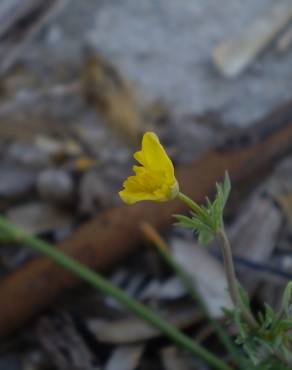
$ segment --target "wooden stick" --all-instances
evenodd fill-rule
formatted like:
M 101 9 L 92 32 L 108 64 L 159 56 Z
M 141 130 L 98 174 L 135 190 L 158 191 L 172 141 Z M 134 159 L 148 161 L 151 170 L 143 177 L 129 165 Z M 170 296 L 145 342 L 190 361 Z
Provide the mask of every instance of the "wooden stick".
M 260 175 L 272 170 L 273 166 L 285 155 L 292 151 L 292 101 L 274 112 L 260 123 L 250 129 L 244 131 L 242 135 L 227 139 L 225 145 L 211 150 L 188 166 L 177 169 L 177 175 L 182 191 L 198 202 L 204 201 L 205 196 L 213 191 L 215 182 L 223 177 L 225 170 L 229 171 L 234 188 L 243 181 L 249 179 L 253 181 Z M 111 266 L 125 256 L 137 246 L 141 238 L 139 225 L 143 222 L 150 222 L 156 229 L 161 229 L 171 225 L 173 221 L 172 214 L 186 212 L 185 205 L 177 201 L 160 204 L 149 202 L 145 202 L 130 206 L 122 206 L 107 210 L 79 228 L 66 240 L 59 245 L 61 249 L 81 262 L 91 267 L 102 271 Z M 12 332 L 44 310 L 68 289 L 76 286 L 79 281 L 69 273 L 60 268 L 44 257 L 39 257 L 28 263 L 1 281 L 0 286 L 1 303 L 0 308 L 0 335 L 4 336 Z

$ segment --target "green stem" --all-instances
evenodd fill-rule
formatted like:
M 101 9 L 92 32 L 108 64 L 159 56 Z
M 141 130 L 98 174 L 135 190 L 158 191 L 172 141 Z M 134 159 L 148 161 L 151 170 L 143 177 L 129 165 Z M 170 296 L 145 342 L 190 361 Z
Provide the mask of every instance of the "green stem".
M 174 271 L 181 281 L 186 290 L 189 294 L 192 299 L 198 304 L 201 310 L 205 315 L 211 324 L 217 336 L 226 349 L 231 355 L 233 359 L 241 369 L 246 370 L 246 361 L 240 353 L 232 342 L 229 336 L 225 333 L 223 328 L 220 323 L 214 320 L 204 302 L 198 294 L 190 277 L 173 257 L 170 253 L 166 251 L 162 248 L 157 248 L 161 256 L 165 261 Z
M 289 281 L 285 289 L 283 294 L 282 303 L 279 311 L 277 314 L 277 322 L 279 322 L 284 316 L 290 304 L 291 299 L 292 295 L 292 281 Z
M 242 301 L 239 293 L 238 284 L 235 273 L 232 255 L 230 244 L 225 232 L 224 228 L 222 226 L 216 233 L 221 249 L 223 257 L 225 270 L 227 279 L 228 287 L 231 298 L 235 306 L 240 308 L 242 314 L 249 326 L 254 329 L 258 327 L 257 323 L 250 311 L 245 306 Z M 178 198 L 192 209 L 202 220 L 208 224 L 208 214 L 206 215 L 204 211 L 200 206 L 187 196 L 179 191 Z
M 248 308 L 243 304 L 239 291 L 238 284 L 235 272 L 231 248 L 229 241 L 223 227 L 217 231 L 217 237 L 219 241 L 220 246 L 223 257 L 228 287 L 229 292 L 232 300 L 235 306 L 239 308 L 245 320 L 249 325 L 253 329 L 257 329 L 258 325 L 255 319 Z
M 147 239 L 155 245 L 159 253 L 162 258 L 166 263 L 175 273 L 181 281 L 182 284 L 193 300 L 197 303 L 199 307 L 211 324 L 218 338 L 226 349 L 231 355 L 235 363 L 243 370 L 247 370 L 246 360 L 241 354 L 232 341 L 228 334 L 227 335 L 220 323 L 215 320 L 210 314 L 207 306 L 198 293 L 190 276 L 176 260 L 170 252 L 169 248 L 167 244 L 164 240 L 151 225 L 147 223 L 142 223 L 141 228 Z
M 177 197 L 184 203 L 193 211 L 202 218 L 202 219 L 207 220 L 206 217 L 207 216 L 202 208 L 190 198 L 184 194 L 180 192 L 179 193 Z
M 101 276 L 65 254 L 59 250 L 56 249 L 49 244 L 35 237 L 27 235 L 2 217 L 0 217 L 0 227 L 4 232 L 9 232 L 14 240 L 23 242 L 36 251 L 46 256 L 62 267 L 73 273 L 103 293 L 111 296 L 126 307 L 132 312 L 150 324 L 172 340 L 179 346 L 187 350 L 204 360 L 215 369 L 222 370 L 231 370 L 229 366 L 210 352 L 202 347 L 180 331 L 175 327 L 169 324 L 145 306 L 130 297 L 121 290 L 113 285 Z

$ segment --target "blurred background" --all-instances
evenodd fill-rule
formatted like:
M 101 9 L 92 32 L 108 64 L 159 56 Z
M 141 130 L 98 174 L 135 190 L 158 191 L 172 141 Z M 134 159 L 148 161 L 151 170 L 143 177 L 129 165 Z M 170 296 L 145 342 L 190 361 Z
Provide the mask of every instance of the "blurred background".
M 226 0 L 220 3 L 214 0 L 115 0 L 1 0 L 0 8 L 0 210 L 5 216 L 16 225 L 55 244 L 60 244 L 97 216 L 121 204 L 118 194 L 123 181 L 130 173 L 133 161 L 132 154 L 139 147 L 142 133 L 150 129 L 157 133 L 177 167 L 188 165 L 231 136 L 235 138 L 250 130 L 256 121 L 262 121 L 264 130 L 266 116 L 286 103 L 285 120 L 290 124 L 292 120 L 292 1 L 252 0 Z M 82 285 L 74 290 L 60 289 L 58 297 L 29 318 L 19 309 L 22 319 L 11 327 L 0 342 L 0 370 L 87 369 L 125 370 L 144 369 L 208 369 L 204 364 L 180 351 L 141 321 L 130 315 L 115 302 Z M 246 191 L 237 190 L 228 213 L 228 229 L 234 246 L 238 271 L 257 305 L 265 300 L 274 305 L 279 304 L 279 291 L 291 277 L 292 158 L 287 155 L 264 177 Z M 153 248 L 144 239 L 139 248 L 107 271 L 107 276 L 130 294 L 157 309 L 177 327 L 184 328 L 195 338 L 224 357 L 212 332 L 174 275 L 163 263 Z M 201 293 L 214 317 L 222 319 L 221 307 L 231 305 L 225 289 L 225 278 L 216 249 L 208 251 L 197 246 L 191 233 L 174 228 L 162 234 L 174 254 L 202 289 Z M 6 282 L 35 258 L 35 254 L 22 246 L 13 246 L 3 239 L 0 246 L 0 275 Z M 277 113 L 267 127 L 273 131 L 281 128 Z M 12 288 L 9 296 L 17 307 L 20 299 Z M 97 245 L 100 235 L 94 235 Z

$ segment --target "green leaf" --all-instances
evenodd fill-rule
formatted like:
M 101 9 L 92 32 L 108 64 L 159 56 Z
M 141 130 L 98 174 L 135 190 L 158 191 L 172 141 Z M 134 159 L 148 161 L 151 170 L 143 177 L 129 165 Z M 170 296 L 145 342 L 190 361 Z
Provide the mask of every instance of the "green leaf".
M 279 330 L 280 332 L 284 332 L 285 330 L 285 332 L 292 329 L 292 321 L 291 319 L 288 319 L 284 320 L 280 320 L 282 321 L 278 324 Z
M 200 217 L 194 216 L 192 218 L 182 215 L 176 215 L 174 216 L 178 221 L 179 222 L 175 224 L 182 227 L 183 227 L 192 229 L 198 236 L 198 240 L 201 244 L 205 245 L 209 243 L 214 237 L 214 233 L 212 229 L 208 225 L 201 221 Z
M 286 287 L 283 294 L 282 306 L 287 317 L 290 317 L 291 315 L 289 311 L 289 309 L 291 304 L 292 294 L 292 282 L 289 282 Z
M 191 218 L 183 215 L 174 215 L 174 217 L 178 220 L 178 224 L 177 222 L 176 225 L 187 228 L 189 228 L 193 229 L 194 227 L 193 223 Z
M 175 215 L 175 217 L 178 221 L 177 225 L 187 228 L 193 229 L 198 236 L 199 243 L 207 244 L 214 238 L 216 233 L 223 223 L 223 211 L 229 195 L 231 187 L 230 181 L 227 171 L 225 174 L 224 180 L 222 184 L 216 184 L 217 193 L 213 202 L 212 203 L 208 197 L 206 199 L 206 205 L 200 206 L 196 205 L 196 209 L 191 211 L 191 217 L 180 215 Z
M 208 199 L 207 202 L 207 213 L 209 214 L 210 218 L 210 224 L 211 224 L 214 231 L 216 231 L 222 226 L 223 220 L 223 216 L 224 208 L 228 199 L 230 193 L 231 187 L 231 185 L 229 177 L 227 172 L 226 171 L 223 184 L 217 183 L 216 184 L 216 190 L 217 190 L 215 198 L 212 204 Z
M 198 234 L 198 240 L 200 244 L 205 245 L 206 245 L 211 242 L 214 238 L 214 234 L 211 232 L 204 230 L 200 230 Z
M 248 310 L 250 310 L 250 299 L 249 295 L 246 291 L 237 280 L 238 290 L 239 288 L 239 294 L 243 304 L 247 307 Z
M 223 208 L 224 208 L 226 204 L 230 194 L 231 190 L 231 183 L 229 175 L 227 171 L 225 171 L 225 175 L 223 184 L 222 188 L 222 192 Z

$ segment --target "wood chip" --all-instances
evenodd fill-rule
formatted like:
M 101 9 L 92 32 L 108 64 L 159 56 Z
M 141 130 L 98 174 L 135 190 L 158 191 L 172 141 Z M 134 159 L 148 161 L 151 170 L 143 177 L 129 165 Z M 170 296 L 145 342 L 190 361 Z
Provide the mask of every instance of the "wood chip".
M 6 215 L 9 220 L 18 227 L 24 230 L 28 233 L 34 234 L 48 231 L 53 230 L 58 230 L 63 227 L 67 227 L 71 224 L 72 220 L 72 216 L 66 212 L 63 211 L 48 204 L 40 202 L 32 202 L 30 203 L 10 208 Z
M 0 44 L 0 75 L 4 75 L 11 66 L 15 64 L 22 55 L 23 51 L 26 46 L 42 28 L 45 25 L 54 18 L 65 5 L 68 0 L 29 0 L 25 1 L 19 0 L 9 0 L 0 5 L 0 35 L 1 39 Z
M 109 359 L 105 366 L 104 370 L 133 370 L 137 368 L 139 361 L 144 350 L 144 345 L 129 345 L 127 346 L 121 346 L 115 349 Z
M 141 319 L 134 317 L 117 320 L 112 320 L 92 319 L 87 321 L 88 328 L 97 339 L 102 342 L 117 344 L 126 344 L 135 343 L 151 339 L 160 336 L 161 333 Z M 196 311 L 193 302 L 180 306 L 178 306 L 171 309 L 170 308 L 159 313 L 165 320 L 177 327 L 182 329 L 193 325 L 202 319 L 202 315 Z
M 222 308 L 230 308 L 232 305 L 227 289 L 227 285 L 223 267 L 217 259 L 207 252 L 208 251 L 195 243 L 191 243 L 180 239 L 173 239 L 171 243 L 173 252 L 175 258 L 194 281 L 194 286 L 197 287 L 198 292 L 207 306 L 210 314 L 214 317 L 218 318 L 223 316 Z
M 235 223 L 228 232 L 230 238 L 234 256 L 255 263 L 266 264 L 270 259 L 276 244 L 276 238 L 280 229 L 281 221 L 281 213 L 274 204 L 272 199 L 263 196 L 261 191 L 257 191 L 249 200 L 244 207 Z M 246 267 L 242 266 L 242 268 L 238 267 L 238 271 L 242 273 L 242 278 L 244 282 L 244 286 L 250 291 L 254 290 L 260 282 L 262 277 L 261 275 L 246 273 Z
M 235 77 L 247 68 L 253 61 L 270 43 L 281 30 L 285 27 L 292 17 L 292 7 L 291 3 L 277 3 L 273 9 L 264 16 L 257 19 L 242 32 L 242 34 L 232 40 L 224 41 L 215 48 L 213 52 L 213 60 L 215 65 L 222 74 L 226 77 Z

